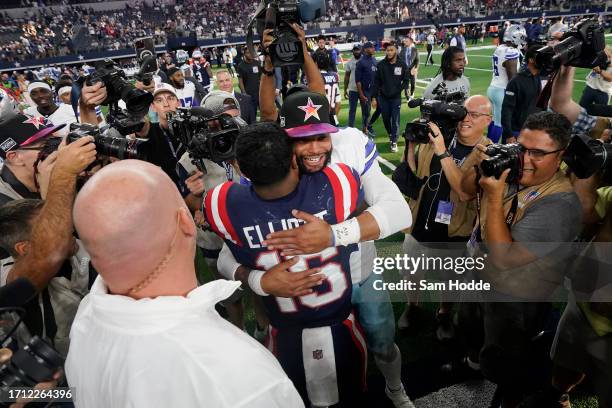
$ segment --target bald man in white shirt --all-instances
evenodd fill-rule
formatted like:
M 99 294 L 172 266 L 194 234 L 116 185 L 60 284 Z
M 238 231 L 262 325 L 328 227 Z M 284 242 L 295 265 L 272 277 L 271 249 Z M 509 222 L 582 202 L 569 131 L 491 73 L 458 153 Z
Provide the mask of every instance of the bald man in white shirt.
M 274 357 L 260 344 L 219 316 L 214 307 L 216 303 L 228 297 L 239 287 L 240 283 L 218 280 L 197 288 L 194 264 L 196 228 L 191 215 L 173 182 L 160 168 L 146 162 L 127 160 L 107 165 L 89 180 L 76 198 L 74 209 L 75 226 L 99 275 L 89 295 L 81 303 L 71 331 L 71 345 L 65 367 L 69 385 L 75 388 L 75 406 L 80 407 L 171 407 L 305 407 L 298 393 Z

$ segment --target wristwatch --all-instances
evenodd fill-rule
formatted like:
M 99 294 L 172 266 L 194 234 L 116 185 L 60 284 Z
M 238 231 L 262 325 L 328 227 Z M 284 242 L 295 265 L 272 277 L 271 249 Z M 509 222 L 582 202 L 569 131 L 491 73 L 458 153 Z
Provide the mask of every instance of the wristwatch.
M 448 157 L 452 157 L 452 155 L 447 151 L 449 150 L 445 150 L 442 154 L 437 154 L 436 156 L 441 160 Z

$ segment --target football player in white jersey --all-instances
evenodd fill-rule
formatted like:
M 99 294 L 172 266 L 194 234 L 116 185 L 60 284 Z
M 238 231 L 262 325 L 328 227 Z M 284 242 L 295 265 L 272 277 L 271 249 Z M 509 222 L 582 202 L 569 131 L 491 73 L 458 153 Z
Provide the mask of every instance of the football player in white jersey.
M 378 164 L 376 145 L 357 129 L 347 128 L 329 131 L 329 124 L 323 123 L 319 110 L 328 104 L 318 102 L 316 97 L 299 99 L 300 91 L 289 96 L 298 102 L 295 106 L 287 106 L 288 96 L 281 108 L 280 122 L 282 127 L 289 125 L 288 114 L 294 115 L 303 119 L 303 125 L 286 130 L 291 137 L 295 137 L 294 151 L 301 171 L 312 172 L 320 171 L 329 163 L 345 163 L 360 173 L 366 201 L 370 206 L 349 225 L 340 224 L 336 227 L 348 233 L 335 245 L 347 245 L 346 236 L 355 243 L 359 243 L 359 250 L 351 258 L 350 264 L 353 287 L 352 304 L 358 311 L 359 320 L 366 334 L 366 343 L 386 381 L 385 391 L 396 407 L 414 408 L 401 383 L 401 353 L 394 341 L 395 333 L 395 323 L 388 292 L 373 290 L 373 283 L 383 277 L 372 273 L 376 250 L 373 240 L 383 238 L 408 227 L 412 224 L 411 212 L 399 189 L 382 172 Z M 270 237 L 266 243 L 272 250 L 281 250 L 287 256 L 318 252 L 320 246 L 328 246 L 330 235 L 330 226 L 307 214 L 297 211 L 294 216 L 307 220 L 308 224 L 279 233 L 284 237 Z M 303 67 L 309 82 L 309 91 L 324 94 L 324 85 L 318 69 L 307 50 L 304 33 L 296 23 L 293 28 L 302 42 L 305 61 Z M 274 120 L 279 116 L 273 99 L 268 98 L 276 92 L 273 78 L 263 75 L 260 90 L 262 120 Z M 229 251 L 224 247 L 220 255 L 218 266 L 220 274 L 232 279 L 239 265 L 227 256 Z M 266 48 L 272 41 L 271 30 L 265 30 L 262 42 Z M 264 70 L 272 70 L 270 57 L 266 56 Z
M 510 25 L 505 31 L 503 38 L 503 43 L 496 48 L 492 57 L 493 76 L 489 87 L 487 91 L 487 95 L 493 106 L 493 120 L 489 126 L 488 137 L 495 143 L 499 142 L 502 134 L 501 113 L 505 90 L 508 83 L 517 72 L 520 64 L 521 51 L 525 46 L 527 42 L 527 37 L 526 30 L 518 24 Z
M 179 100 L 182 107 L 190 107 L 199 106 L 199 101 L 196 97 L 196 88 L 193 82 L 185 79 L 183 71 L 178 68 L 175 67 L 168 69 L 168 76 L 170 83 L 175 89 Z

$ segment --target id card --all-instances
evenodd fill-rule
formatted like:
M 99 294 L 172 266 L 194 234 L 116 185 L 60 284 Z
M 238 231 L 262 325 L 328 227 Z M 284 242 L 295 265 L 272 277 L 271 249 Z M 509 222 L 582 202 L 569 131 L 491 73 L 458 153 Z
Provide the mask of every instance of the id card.
M 402 74 L 402 67 L 395 67 L 394 70 L 394 75 L 398 76 Z
M 453 203 L 452 202 L 440 200 L 438 206 L 435 219 L 435 222 L 441 223 L 449 225 L 451 220 L 453 207 Z

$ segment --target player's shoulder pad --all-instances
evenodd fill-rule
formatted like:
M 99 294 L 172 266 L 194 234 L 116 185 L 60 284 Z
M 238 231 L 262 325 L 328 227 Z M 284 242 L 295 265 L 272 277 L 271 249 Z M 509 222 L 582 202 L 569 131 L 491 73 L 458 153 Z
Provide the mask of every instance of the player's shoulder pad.
M 332 133 L 332 143 L 333 149 L 337 151 L 341 160 L 351 165 L 358 171 L 360 176 L 363 176 L 371 167 L 379 155 L 374 141 L 369 138 L 359 129 L 346 127 L 336 133 Z
M 349 218 L 352 213 L 356 210 L 358 202 L 361 185 L 359 175 L 354 169 L 343 163 L 334 163 L 326 167 L 322 170 L 331 185 L 334 197 L 334 203 L 336 222 L 341 222 Z
M 206 220 L 213 231 L 222 238 L 240 246 L 242 245 L 241 241 L 235 230 L 230 216 L 230 212 L 228 206 L 228 202 L 232 201 L 233 204 L 237 204 L 237 200 L 229 199 L 230 193 L 238 192 L 240 188 L 238 184 L 228 181 L 217 186 L 207 192 L 203 205 L 203 212 Z

